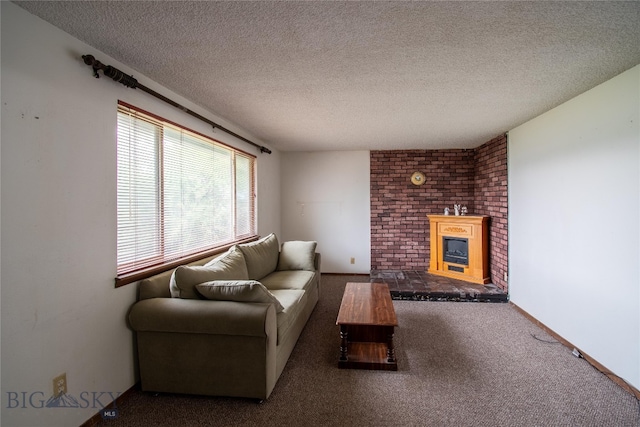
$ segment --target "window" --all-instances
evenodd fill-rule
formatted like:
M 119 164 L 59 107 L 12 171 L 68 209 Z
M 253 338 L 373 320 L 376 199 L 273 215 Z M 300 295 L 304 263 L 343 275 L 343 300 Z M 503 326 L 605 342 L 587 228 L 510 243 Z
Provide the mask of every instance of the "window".
M 117 141 L 117 271 L 119 277 L 207 252 L 255 236 L 255 157 L 120 102 L 118 108 Z

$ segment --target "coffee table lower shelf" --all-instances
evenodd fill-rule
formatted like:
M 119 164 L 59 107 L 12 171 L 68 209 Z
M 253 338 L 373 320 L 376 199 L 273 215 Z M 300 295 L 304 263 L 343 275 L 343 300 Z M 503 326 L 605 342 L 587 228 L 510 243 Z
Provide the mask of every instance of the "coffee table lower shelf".
M 387 354 L 388 346 L 386 343 L 369 342 L 350 342 L 348 345 L 348 360 L 339 360 L 338 367 L 344 369 L 356 369 L 379 370 L 390 370 L 397 371 L 397 361 L 389 362 Z

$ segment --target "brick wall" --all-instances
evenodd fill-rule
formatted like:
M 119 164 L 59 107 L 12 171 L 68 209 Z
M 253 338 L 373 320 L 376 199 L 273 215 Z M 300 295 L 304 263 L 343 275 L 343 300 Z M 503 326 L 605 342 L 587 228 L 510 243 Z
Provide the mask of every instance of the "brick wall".
M 447 206 L 452 207 L 454 203 L 459 203 L 467 206 L 470 213 L 474 212 L 474 150 L 400 150 L 396 151 L 372 151 L 370 156 L 371 166 L 371 255 L 372 269 L 389 270 L 424 270 L 428 268 L 429 250 L 429 225 L 426 215 L 430 213 L 442 213 Z M 416 186 L 411 183 L 410 177 L 414 171 L 424 172 L 426 178 L 424 185 Z
M 474 182 L 475 208 L 477 214 L 491 216 L 490 229 L 490 266 L 492 282 L 504 290 L 507 291 L 507 282 L 503 279 L 507 269 L 507 141 L 506 136 L 502 135 L 475 149 L 475 177 Z
M 429 225 L 426 214 L 443 214 L 445 206 L 452 209 L 454 203 L 467 206 L 469 214 L 484 214 L 494 216 L 499 227 L 491 232 L 491 271 L 493 283 L 507 290 L 503 275 L 507 265 L 506 250 L 506 138 L 501 136 L 475 149 L 370 151 L 371 171 L 371 268 L 381 270 L 427 270 L 430 255 L 429 238 Z M 424 186 L 414 186 L 410 180 L 411 174 L 416 171 L 424 172 L 426 178 Z

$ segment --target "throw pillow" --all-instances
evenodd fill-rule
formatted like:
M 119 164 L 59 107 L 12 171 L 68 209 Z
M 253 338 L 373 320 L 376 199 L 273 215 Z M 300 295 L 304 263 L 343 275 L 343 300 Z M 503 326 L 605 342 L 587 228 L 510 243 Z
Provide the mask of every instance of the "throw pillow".
M 285 310 L 283 306 L 267 288 L 259 282 L 251 280 L 245 281 L 221 280 L 215 280 L 206 283 L 202 283 L 195 286 L 197 291 L 205 298 L 211 300 L 233 301 L 259 303 L 274 303 L 277 314 Z
M 279 253 L 279 246 L 277 238 L 275 234 L 272 233 L 258 241 L 237 245 L 242 252 L 245 258 L 249 279 L 254 280 L 259 280 L 276 270 Z
M 286 270 L 301 270 L 314 271 L 315 267 L 314 263 L 315 259 L 315 253 L 317 242 L 313 241 L 289 241 L 283 243 L 278 262 L 277 270 L 281 271 Z
M 180 289 L 177 285 L 175 279 L 175 274 L 176 270 L 174 269 L 171 275 L 170 280 L 170 293 L 172 298 L 180 298 Z M 228 255 L 228 251 L 221 254 L 212 256 L 205 259 L 207 261 L 202 265 L 209 266 L 216 263 L 219 260 L 223 258 Z M 201 260 L 201 262 L 196 262 L 188 265 L 190 266 L 198 265 L 205 260 Z M 235 248 L 233 246 L 230 250 Z
M 195 291 L 195 286 L 200 283 L 209 282 L 213 280 L 245 280 L 249 279 L 244 257 L 241 251 L 234 246 L 222 256 L 204 266 L 180 266 L 174 272 L 172 279 L 172 296 L 177 296 L 184 299 L 200 299 L 199 294 Z

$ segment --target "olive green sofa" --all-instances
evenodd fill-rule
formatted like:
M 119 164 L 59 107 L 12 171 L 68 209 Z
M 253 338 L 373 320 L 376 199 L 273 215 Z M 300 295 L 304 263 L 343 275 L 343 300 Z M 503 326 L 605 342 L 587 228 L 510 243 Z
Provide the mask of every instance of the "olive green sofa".
M 280 247 L 276 236 L 271 234 L 255 242 L 233 246 L 225 253 L 213 259 L 207 259 L 140 281 L 138 301 L 132 306 L 128 316 L 129 324 L 135 333 L 141 389 L 145 391 L 254 398 L 260 400 L 268 398 L 282 372 L 293 349 L 319 298 L 320 284 L 320 254 L 315 252 L 316 242 L 287 241 Z

